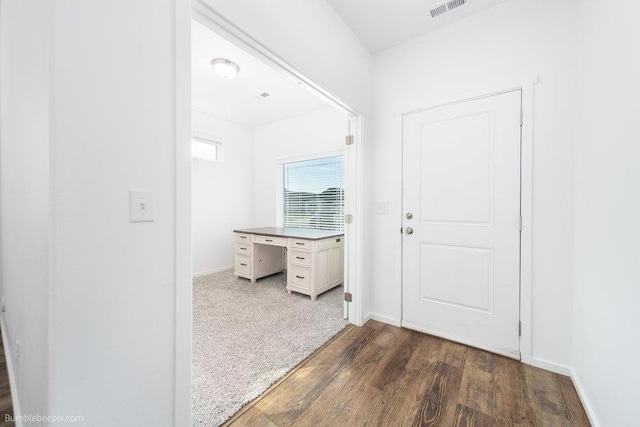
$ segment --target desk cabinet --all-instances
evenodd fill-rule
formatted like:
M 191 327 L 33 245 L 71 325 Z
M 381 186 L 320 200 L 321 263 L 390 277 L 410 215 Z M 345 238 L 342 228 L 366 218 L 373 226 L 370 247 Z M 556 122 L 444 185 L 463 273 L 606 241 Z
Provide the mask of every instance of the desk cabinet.
M 343 283 L 344 277 L 344 239 L 343 235 L 325 231 L 309 230 L 304 233 L 297 231 L 298 234 L 309 234 L 314 238 L 306 238 L 295 233 L 284 229 L 264 229 L 236 230 L 235 259 L 235 276 L 249 279 L 253 283 L 260 278 L 287 270 L 287 292 L 296 292 L 309 295 L 313 301 L 318 295 Z M 263 234 L 266 230 L 270 234 Z
M 255 235 L 244 233 L 236 233 L 235 272 L 236 277 L 241 277 L 250 279 L 253 284 L 257 279 L 281 272 L 285 270 L 286 266 L 284 262 L 284 249 L 286 246 L 286 239 L 276 238 L 268 236 Z
M 334 237 L 325 239 L 313 241 L 305 241 L 298 239 L 288 239 L 287 252 L 287 289 L 290 294 L 292 291 L 308 295 L 314 300 L 318 295 L 343 283 L 344 259 L 344 246 L 342 237 Z

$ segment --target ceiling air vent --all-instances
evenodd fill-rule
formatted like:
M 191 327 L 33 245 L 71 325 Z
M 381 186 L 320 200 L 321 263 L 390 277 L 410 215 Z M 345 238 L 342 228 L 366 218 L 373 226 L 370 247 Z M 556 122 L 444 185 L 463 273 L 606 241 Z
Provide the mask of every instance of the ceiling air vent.
M 447 12 L 448 10 L 446 4 L 443 4 L 430 10 L 430 14 L 432 18 L 434 18 L 438 16 Z
M 467 4 L 467 0 L 452 0 L 437 6 L 429 10 L 430 16 L 433 18 L 444 14 L 454 9 L 458 8 Z

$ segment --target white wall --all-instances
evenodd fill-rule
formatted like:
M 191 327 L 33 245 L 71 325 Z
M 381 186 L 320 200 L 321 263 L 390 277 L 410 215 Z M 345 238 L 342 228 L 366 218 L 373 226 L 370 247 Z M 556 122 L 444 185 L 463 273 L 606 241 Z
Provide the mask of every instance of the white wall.
M 253 224 L 252 220 L 254 196 L 254 176 L 253 129 L 194 110 L 192 118 L 194 131 L 223 138 L 223 162 L 215 162 L 199 159 L 193 159 L 193 269 L 194 275 L 202 274 L 233 266 L 234 260 L 234 237 L 232 230 L 238 228 L 250 228 Z
M 638 337 L 640 289 L 640 231 L 636 225 L 640 214 L 639 184 L 640 180 L 640 149 L 637 134 L 640 62 L 635 45 L 640 38 L 637 17 L 640 13 L 640 5 L 632 1 L 619 2 L 614 9 L 601 8 L 602 3 L 588 0 L 581 6 L 580 59 L 580 91 L 575 150 L 575 239 L 573 327 L 573 373 L 587 400 L 592 419 L 603 426 L 632 426 L 638 424 L 635 408 L 640 400 L 640 393 L 636 386 L 640 381 L 640 371 L 637 367 L 640 344 Z
M 254 145 L 254 194 L 253 223 L 257 227 L 276 225 L 276 185 L 277 161 L 283 159 L 337 151 L 345 149 L 344 141 L 348 131 L 348 116 L 331 107 L 310 113 L 299 115 L 292 118 L 261 126 L 255 128 Z
M 7 337 L 6 345 L 10 350 L 5 356 L 11 364 L 16 382 L 18 399 L 13 401 L 15 413 L 48 413 L 49 367 L 48 334 L 49 309 L 50 203 L 49 180 L 50 166 L 48 100 L 48 7 L 49 2 L 45 0 L 3 0 L 0 4 L 0 156 L 2 259 L 3 294 L 6 299 L 6 311 L 3 315 Z M 16 359 L 16 339 L 20 344 Z
M 571 322 L 573 155 L 573 124 L 572 120 L 574 67 L 573 36 L 575 17 L 574 2 L 513 0 L 435 32 L 378 54 L 374 56 L 374 132 L 372 168 L 367 176 L 371 202 L 389 202 L 389 215 L 376 215 L 371 224 L 375 231 L 371 266 L 373 284 L 372 311 L 381 318 L 396 323 L 400 321 L 401 235 L 397 232 L 401 226 L 401 113 L 448 101 L 464 98 L 465 94 L 486 88 L 494 88 L 515 77 L 523 80 L 537 73 L 541 78 L 535 89 L 534 96 L 533 283 L 533 356 L 537 359 L 567 366 L 571 359 Z
M 87 425 L 173 425 L 175 354 L 176 235 L 175 206 L 176 131 L 175 106 L 175 2 L 171 0 L 88 2 L 77 0 L 51 2 L 51 30 L 50 111 L 52 216 L 51 221 L 52 242 L 49 339 L 51 356 L 49 393 L 52 413 L 83 415 Z M 155 222 L 129 223 L 128 189 L 147 189 L 153 191 L 155 199 Z

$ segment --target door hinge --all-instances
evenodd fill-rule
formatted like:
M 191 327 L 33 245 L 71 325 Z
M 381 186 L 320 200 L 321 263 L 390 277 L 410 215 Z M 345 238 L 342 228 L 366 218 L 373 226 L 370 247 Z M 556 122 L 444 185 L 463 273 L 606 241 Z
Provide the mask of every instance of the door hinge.
M 347 292 L 345 293 L 344 294 L 344 301 L 347 302 L 352 302 L 352 298 L 353 298 L 351 293 Z
M 352 135 L 347 135 L 345 139 L 346 146 L 347 145 L 353 145 L 354 143 L 354 136 Z
M 523 226 L 523 219 L 520 215 L 519 220 L 519 231 L 522 232 Z
M 521 108 L 520 115 L 520 126 L 523 126 L 524 120 L 524 112 Z
M 353 223 L 353 215 L 351 214 L 345 214 L 345 222 L 346 224 L 350 224 Z
M 519 328 L 518 326 L 519 336 L 523 335 L 522 334 L 522 324 L 520 320 L 519 322 Z

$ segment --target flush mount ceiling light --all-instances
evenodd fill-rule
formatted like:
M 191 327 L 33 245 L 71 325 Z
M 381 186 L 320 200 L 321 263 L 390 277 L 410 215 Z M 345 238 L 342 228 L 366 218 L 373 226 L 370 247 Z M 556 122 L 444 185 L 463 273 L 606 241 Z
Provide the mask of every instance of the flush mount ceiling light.
M 233 62 L 227 59 L 221 58 L 216 58 L 211 61 L 211 65 L 216 73 L 221 77 L 226 79 L 230 79 L 235 78 L 239 71 L 239 66 Z

